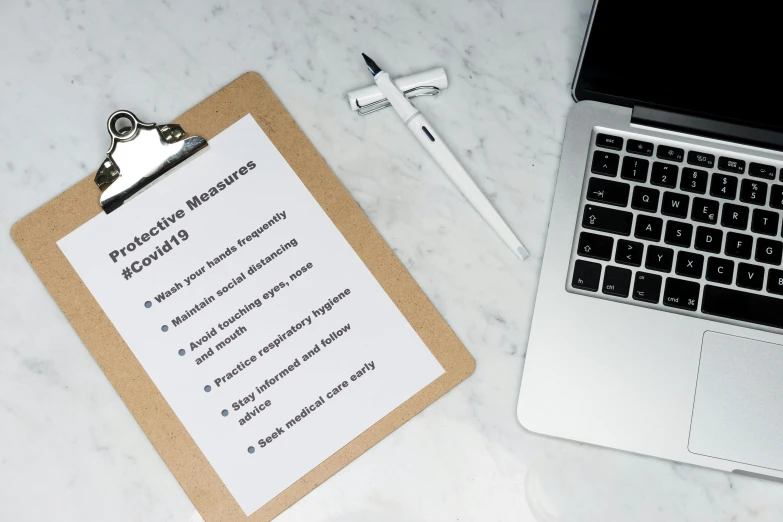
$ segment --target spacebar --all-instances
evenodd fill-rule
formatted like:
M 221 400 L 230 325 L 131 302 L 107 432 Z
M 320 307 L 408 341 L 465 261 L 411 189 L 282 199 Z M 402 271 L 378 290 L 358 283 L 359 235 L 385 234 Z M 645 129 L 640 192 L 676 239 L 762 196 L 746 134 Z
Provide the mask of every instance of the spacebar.
M 708 314 L 736 320 L 745 321 L 777 328 L 783 328 L 783 299 L 778 299 L 762 295 L 739 291 L 728 288 L 706 285 L 704 289 L 702 301 L 702 312 Z

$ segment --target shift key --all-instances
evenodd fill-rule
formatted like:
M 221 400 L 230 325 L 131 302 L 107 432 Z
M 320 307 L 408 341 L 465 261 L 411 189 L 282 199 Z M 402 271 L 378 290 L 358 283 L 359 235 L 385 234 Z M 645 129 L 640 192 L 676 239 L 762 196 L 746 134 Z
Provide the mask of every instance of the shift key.
M 632 228 L 633 214 L 629 212 L 607 208 L 595 205 L 585 205 L 582 223 L 583 228 L 621 235 L 629 236 Z

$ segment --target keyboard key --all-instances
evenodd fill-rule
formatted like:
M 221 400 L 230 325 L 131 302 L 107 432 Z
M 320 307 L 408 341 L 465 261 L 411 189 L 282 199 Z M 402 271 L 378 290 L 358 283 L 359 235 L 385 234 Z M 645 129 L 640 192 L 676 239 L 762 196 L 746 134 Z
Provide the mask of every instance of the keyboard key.
M 732 200 L 736 198 L 738 182 L 738 178 L 734 176 L 716 173 L 713 173 L 710 188 L 710 195 L 716 197 Z
M 693 230 L 693 225 L 686 223 L 672 220 L 668 220 L 666 225 L 666 229 L 664 237 L 664 243 L 687 248 L 690 247 Z
M 663 304 L 671 307 L 695 311 L 697 308 L 700 290 L 700 286 L 698 283 L 669 277 L 666 282 L 664 291 Z
M 776 269 L 770 269 L 769 271 L 766 289 L 768 292 L 779 295 L 783 295 L 783 271 Z
M 704 256 L 700 254 L 684 251 L 679 251 L 677 257 L 677 261 L 675 267 L 675 274 L 695 278 L 701 278 L 704 262 Z
M 718 201 L 696 197 L 692 208 L 691 217 L 694 221 L 713 224 L 717 224 L 719 205 Z
M 657 152 L 657 157 L 663 159 L 671 161 L 681 162 L 684 157 L 684 150 L 680 148 L 677 148 L 664 145 L 659 145 Z
M 670 188 L 675 188 L 677 182 L 679 167 L 671 164 L 660 162 L 654 162 L 653 165 L 650 179 L 650 183 L 654 185 Z
M 664 194 L 662 199 L 661 214 L 668 216 L 682 218 L 686 218 L 688 214 L 688 209 L 690 196 L 683 194 L 666 191 Z
M 610 260 L 614 243 L 614 239 L 610 237 L 581 231 L 579 239 L 577 251 L 578 255 L 597 259 Z
M 749 208 L 744 206 L 728 203 L 723 204 L 723 210 L 721 216 L 721 225 L 725 227 L 741 230 L 745 230 L 747 228 L 749 216 Z
M 626 148 L 627 152 L 629 152 L 646 156 L 651 156 L 653 152 L 653 144 L 648 142 L 641 141 L 632 139 L 629 139 Z
M 715 159 L 714 155 L 710 154 L 703 153 L 695 151 L 688 151 L 688 163 L 692 165 L 703 166 L 703 167 L 712 168 L 714 167 Z
M 597 263 L 580 260 L 575 261 L 572 282 L 572 287 L 595 292 L 598 290 L 600 276 L 601 274 L 601 265 Z
M 783 257 L 783 243 L 765 238 L 759 237 L 757 241 L 755 257 L 755 261 L 767 264 L 780 265 Z
M 733 279 L 734 267 L 734 261 L 724 259 L 715 257 L 710 257 L 708 260 L 705 278 L 709 281 L 725 284 L 731 284 Z
M 634 189 L 631 205 L 633 209 L 651 212 L 656 212 L 658 208 L 658 204 L 660 195 L 660 190 L 642 186 L 636 186 Z
M 769 205 L 774 208 L 779 209 L 783 209 L 783 185 L 772 184 L 771 188 Z
M 621 172 L 621 177 L 624 179 L 630 180 L 642 183 L 647 181 L 647 175 L 650 161 L 629 156 L 626 156 L 623 160 Z
M 627 236 L 630 235 L 633 217 L 633 213 L 592 205 L 586 205 L 584 211 L 582 225 L 585 229 L 590 229 Z
M 587 199 L 591 201 L 595 201 L 625 207 L 628 202 L 630 189 L 630 185 L 601 178 L 591 177 L 588 182 Z
M 736 282 L 737 286 L 755 290 L 761 290 L 763 285 L 764 273 L 764 269 L 763 267 L 746 263 L 739 263 L 737 270 L 737 277 Z
M 622 150 L 623 142 L 623 138 L 610 135 L 604 134 L 599 133 L 596 138 L 596 146 L 608 149 L 617 150 Z
M 746 161 L 725 157 L 720 157 L 718 161 L 718 169 L 724 171 L 736 173 L 741 174 L 745 172 Z
M 721 249 L 723 234 L 721 230 L 702 226 L 698 226 L 696 230 L 694 249 L 704 251 L 715 253 L 720 253 Z
M 645 239 L 652 241 L 660 241 L 663 225 L 663 220 L 659 218 L 640 214 L 637 218 L 634 234 L 636 238 Z
M 638 242 L 621 239 L 617 243 L 617 248 L 615 256 L 615 263 L 634 266 L 640 266 L 642 262 L 644 244 Z
M 783 328 L 783 300 L 760 294 L 744 292 L 728 288 L 705 285 L 702 301 L 701 311 L 708 314 L 726 318 L 754 323 L 776 328 Z
M 758 233 L 769 235 L 777 235 L 778 229 L 779 215 L 775 212 L 759 209 L 754 209 L 753 211 L 751 225 L 751 231 Z
M 593 157 L 591 169 L 591 172 L 613 177 L 617 175 L 619 163 L 619 155 L 601 151 L 595 151 Z
M 604 278 L 602 286 L 602 291 L 604 294 L 622 297 L 628 297 L 631 281 L 632 271 L 628 269 L 611 266 L 607 266 L 605 269 Z
M 708 173 L 703 170 L 696 169 L 685 167 L 687 168 L 683 168 L 680 186 L 681 190 L 689 192 L 704 194 L 706 192 L 708 179 Z
M 650 245 L 647 250 L 645 265 L 647 269 L 664 272 L 670 272 L 672 267 L 674 256 L 674 252 L 672 249 L 654 245 Z
M 750 259 L 752 251 L 753 241 L 752 236 L 732 232 L 728 232 L 726 236 L 725 254 L 729 256 L 746 259 Z
M 773 166 L 750 162 L 748 173 L 752 176 L 772 180 L 774 180 L 776 176 L 776 168 Z
M 740 197 L 740 201 L 747 203 L 750 203 L 758 205 L 763 205 L 766 203 L 766 199 L 768 186 L 766 183 L 749 179 L 744 179 L 741 184 Z
M 651 274 L 643 272 L 636 272 L 634 279 L 634 284 L 632 296 L 634 300 L 656 303 L 659 301 L 662 282 L 662 277 L 659 275 Z

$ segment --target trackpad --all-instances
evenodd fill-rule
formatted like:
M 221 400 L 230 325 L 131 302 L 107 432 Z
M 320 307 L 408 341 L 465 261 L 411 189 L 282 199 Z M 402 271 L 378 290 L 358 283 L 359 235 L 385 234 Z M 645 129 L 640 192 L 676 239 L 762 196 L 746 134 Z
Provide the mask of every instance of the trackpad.
M 693 453 L 783 471 L 783 346 L 764 342 L 706 331 L 703 341 L 688 449 Z

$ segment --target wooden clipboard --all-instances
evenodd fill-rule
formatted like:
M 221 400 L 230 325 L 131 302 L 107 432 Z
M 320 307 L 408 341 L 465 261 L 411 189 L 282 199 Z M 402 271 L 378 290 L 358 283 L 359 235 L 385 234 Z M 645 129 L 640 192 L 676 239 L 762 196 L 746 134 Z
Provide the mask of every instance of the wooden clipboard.
M 247 114 L 251 114 L 375 277 L 445 370 L 444 374 L 316 467 L 247 518 L 230 493 L 58 247 L 56 242 L 101 212 L 99 193 L 91 175 L 25 217 L 12 227 L 13 238 L 152 443 L 206 522 L 261 521 L 271 520 L 469 376 L 475 368 L 475 361 L 407 271 L 262 78 L 256 73 L 246 73 L 178 118 L 176 122 L 189 132 L 210 139 Z

